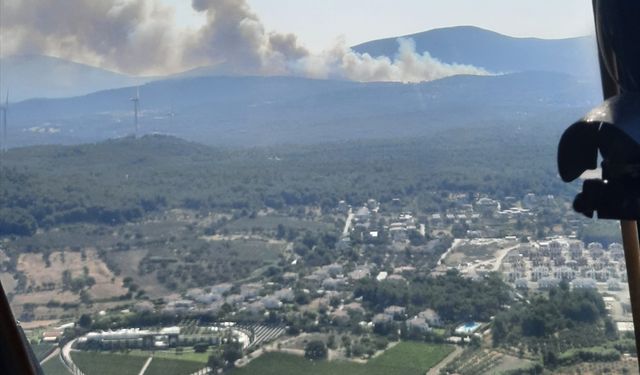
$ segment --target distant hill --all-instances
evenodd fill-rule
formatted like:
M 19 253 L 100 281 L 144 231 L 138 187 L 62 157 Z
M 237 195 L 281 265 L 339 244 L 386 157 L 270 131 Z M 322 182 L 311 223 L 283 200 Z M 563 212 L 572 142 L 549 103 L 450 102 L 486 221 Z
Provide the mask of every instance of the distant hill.
M 235 146 L 257 146 L 290 143 L 304 144 L 361 139 L 384 139 L 434 135 L 441 129 L 497 127 L 508 128 L 541 127 L 558 131 L 599 100 L 599 85 L 559 73 L 527 72 L 495 76 L 456 76 L 436 81 L 417 84 L 387 83 L 364 83 L 284 77 L 203 77 L 167 80 L 149 83 L 141 87 L 141 106 L 140 127 L 142 132 L 168 134 L 208 144 Z M 103 91 L 75 98 L 30 100 L 13 105 L 10 117 L 9 146 L 48 143 L 81 143 L 125 136 L 133 132 L 132 105 L 129 99 L 136 89 L 130 88 Z
M 102 90 L 139 84 L 150 81 L 150 78 L 137 78 L 94 67 L 57 58 L 39 55 L 22 55 L 0 58 L 0 89 L 3 99 L 7 89 L 9 90 L 10 100 L 14 102 L 31 98 L 53 98 L 75 96 Z
M 594 40 L 589 37 L 555 40 L 510 37 L 475 27 L 455 27 L 432 30 L 405 36 L 415 41 L 418 53 L 427 51 L 433 56 L 447 63 L 469 64 L 484 68 L 495 73 L 507 73 L 529 71 L 545 71 L 592 77 L 597 76 L 598 70 Z M 197 77 L 229 75 L 234 70 L 224 66 L 204 67 L 198 68 L 167 77 L 145 78 L 133 77 L 90 66 L 51 57 L 36 55 L 5 57 L 0 60 L 0 89 L 3 95 L 8 87 L 13 102 L 31 98 L 56 98 L 82 95 L 98 91 L 141 84 L 156 79 L 172 78 L 177 79 Z M 353 47 L 356 51 L 377 56 L 394 56 L 398 49 L 397 36 L 361 44 Z
M 518 38 L 506 36 L 492 31 L 470 26 L 455 27 L 436 29 L 402 37 L 415 40 L 417 52 L 421 53 L 426 51 L 443 62 L 469 64 L 495 72 L 549 71 L 584 76 L 596 76 L 598 71 L 598 65 L 595 41 L 592 37 L 582 37 L 556 40 L 532 38 Z M 374 56 L 387 56 L 392 58 L 398 50 L 397 36 L 368 42 L 352 47 L 356 51 Z

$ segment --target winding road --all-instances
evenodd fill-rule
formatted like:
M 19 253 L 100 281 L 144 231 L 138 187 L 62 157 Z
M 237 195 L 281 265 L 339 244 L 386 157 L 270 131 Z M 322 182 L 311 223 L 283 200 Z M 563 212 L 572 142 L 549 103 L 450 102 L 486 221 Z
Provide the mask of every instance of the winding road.
M 354 217 L 353 210 L 350 208 L 348 212 L 347 218 L 345 224 L 342 235 L 344 237 L 348 236 L 350 227 Z

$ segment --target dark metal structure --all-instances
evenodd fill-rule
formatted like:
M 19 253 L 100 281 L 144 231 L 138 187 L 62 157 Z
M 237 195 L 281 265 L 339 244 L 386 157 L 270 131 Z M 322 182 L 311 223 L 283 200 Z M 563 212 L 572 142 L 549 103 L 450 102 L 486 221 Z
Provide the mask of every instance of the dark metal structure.
M 623 240 L 637 347 L 640 347 L 640 244 L 638 236 L 640 215 L 640 2 L 624 0 L 593 0 L 593 5 L 603 91 L 605 101 L 567 129 L 561 138 L 558 149 L 558 167 L 561 178 L 567 182 L 575 180 L 587 170 L 597 168 L 599 154 L 602 160 L 602 178 L 583 181 L 583 191 L 577 195 L 574 201 L 574 209 L 589 217 L 620 220 Z
M 21 328 L 17 323 L 13 315 L 5 293 L 0 283 L 0 374 L 14 375 L 44 375 L 42 370 Z

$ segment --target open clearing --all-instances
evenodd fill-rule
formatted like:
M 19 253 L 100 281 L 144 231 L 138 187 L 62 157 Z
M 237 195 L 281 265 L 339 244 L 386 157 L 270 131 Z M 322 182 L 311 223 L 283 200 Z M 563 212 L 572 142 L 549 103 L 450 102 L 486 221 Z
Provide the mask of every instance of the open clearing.
M 144 375 L 189 375 L 205 367 L 204 363 L 182 360 L 175 360 L 155 357 L 147 369 Z
M 173 360 L 193 362 L 201 363 L 201 367 L 204 367 L 204 364 L 206 364 L 211 353 L 210 351 L 203 353 L 196 353 L 192 350 L 186 350 L 177 354 L 175 351 L 169 350 L 164 351 L 155 351 L 153 355 L 155 360 L 160 358 Z M 149 357 L 149 351 L 137 350 L 131 350 L 128 355 L 145 357 L 145 358 Z
M 69 375 L 71 374 L 63 364 L 59 357 L 55 356 L 43 364 L 42 367 L 43 370 L 46 375 Z
M 72 278 L 82 277 L 86 271 L 90 277 L 94 278 L 95 284 L 88 290 L 91 297 L 97 299 L 103 299 L 125 295 L 127 291 L 122 285 L 122 278 L 115 275 L 100 258 L 95 249 L 87 249 L 84 253 L 73 251 L 54 251 L 48 257 L 49 265 L 42 254 L 29 253 L 20 255 L 18 260 L 17 269 L 25 275 L 27 279 L 26 287 L 33 290 L 50 289 L 63 289 L 63 271 L 69 271 Z
M 435 365 L 448 355 L 454 349 L 450 346 L 418 343 L 414 342 L 402 342 L 365 364 L 343 361 L 310 361 L 302 357 L 279 353 L 268 353 L 251 362 L 245 367 L 234 370 L 232 375 L 293 375 L 297 374 L 314 375 L 330 375 L 334 374 L 357 375 L 424 375 L 427 370 Z
M 12 293 L 17 285 L 17 280 L 14 279 L 14 275 L 9 273 L 4 272 L 0 272 L 0 283 L 1 283 L 6 294 L 8 294 Z
M 279 224 L 281 224 L 288 228 L 292 228 L 301 230 L 320 231 L 331 229 L 332 225 L 328 223 L 289 217 L 273 216 L 259 216 L 254 218 L 250 218 L 244 217 L 226 224 L 223 228 L 233 233 L 250 231 L 255 228 L 260 228 L 261 230 L 274 231 L 276 230 Z
M 115 354 L 94 352 L 81 352 L 73 351 L 71 354 L 72 359 L 79 369 L 87 375 L 138 375 L 147 358 L 140 356 L 131 356 L 119 354 Z
M 138 351 L 134 354 L 118 354 L 95 352 L 77 352 L 72 352 L 72 359 L 80 369 L 87 375 L 138 375 L 140 371 L 149 357 L 148 353 Z M 182 357 L 168 352 L 167 353 L 156 355 L 153 359 L 145 372 L 145 375 L 188 375 L 205 367 L 205 362 L 189 360 L 189 356 Z

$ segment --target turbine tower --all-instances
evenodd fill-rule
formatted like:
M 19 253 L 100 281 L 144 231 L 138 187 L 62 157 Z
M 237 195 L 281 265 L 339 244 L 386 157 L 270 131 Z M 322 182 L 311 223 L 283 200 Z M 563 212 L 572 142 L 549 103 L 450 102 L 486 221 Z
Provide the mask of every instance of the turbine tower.
M 5 152 L 7 149 L 7 115 L 9 108 L 9 93 L 7 89 L 4 106 L 0 102 L 0 110 L 2 113 L 2 141 L 0 144 L 0 152 Z
M 139 128 L 138 119 L 139 103 L 140 99 L 139 88 L 138 86 L 136 89 L 136 96 L 132 98 L 131 99 L 134 105 L 134 137 L 138 137 Z

